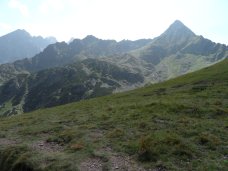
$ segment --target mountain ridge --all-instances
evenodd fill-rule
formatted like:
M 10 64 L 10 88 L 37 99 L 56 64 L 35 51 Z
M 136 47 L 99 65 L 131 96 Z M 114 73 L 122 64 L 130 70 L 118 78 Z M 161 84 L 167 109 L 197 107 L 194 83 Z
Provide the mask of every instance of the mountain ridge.
M 19 29 L 14 31 L 0 37 L 0 55 L 1 53 L 0 60 L 0 64 L 3 63 L 7 63 L 24 58 L 29 58 L 40 52 L 50 44 L 55 43 L 56 39 L 53 37 L 44 38 L 40 36 L 34 37 L 36 36 L 31 36 L 27 31 L 22 29 Z
M 158 37 L 154 39 L 150 44 L 140 49 L 131 52 L 131 56 L 132 55 L 149 63 L 153 64 L 157 68 L 157 72 L 160 73 L 162 80 L 164 80 L 181 75 L 185 73 L 194 71 L 203 67 L 205 67 L 215 63 L 216 62 L 228 57 L 228 52 L 227 50 L 228 46 L 219 43 L 215 43 L 210 40 L 204 38 L 195 34 L 181 22 L 177 20 L 163 33 Z M 188 66 L 187 68 L 184 66 Z
M 3 85 L 0 90 L 0 94 L 4 95 L 6 100 L 2 100 L 0 105 L 12 104 L 10 111 L 20 104 L 26 105 L 23 100 L 18 103 L 12 103 L 12 99 L 22 98 L 28 101 L 34 97 L 27 95 L 23 86 L 21 90 L 17 88 L 18 81 L 12 81 L 17 79 L 24 75 L 30 75 L 29 78 L 42 72 L 43 78 L 50 78 L 45 81 L 54 84 L 46 87 L 45 82 L 40 75 L 37 79 L 29 79 L 32 85 L 36 85 L 36 82 L 43 82 L 39 85 L 46 88 L 41 89 L 37 86 L 34 90 L 39 89 L 40 96 L 34 95 L 38 99 L 42 99 L 31 104 L 32 105 L 42 103 L 42 101 L 53 101 L 52 106 L 60 104 L 58 100 L 66 96 L 65 93 L 58 93 L 62 88 L 67 87 L 66 90 L 70 92 L 77 83 L 83 87 L 82 94 L 77 98 L 70 98 L 61 102 L 61 104 L 82 100 L 85 97 L 93 97 L 85 95 L 92 91 L 98 94 L 102 94 L 101 89 L 105 92 L 103 95 L 110 94 L 114 92 L 130 90 L 130 89 L 149 84 L 164 81 L 211 65 L 228 57 L 228 47 L 224 45 L 215 43 L 201 36 L 197 36 L 180 21 L 175 21 L 165 32 L 158 37 L 152 40 L 148 39 L 143 39 L 135 41 L 128 41 L 128 40 L 117 42 L 114 40 L 102 40 L 90 35 L 82 39 L 74 39 L 71 43 L 59 42 L 50 45 L 41 52 L 32 58 L 20 60 L 10 64 L 0 65 L 0 80 Z M 64 82 L 59 82 L 59 90 L 54 89 L 58 86 L 58 82 L 52 81 L 50 74 L 57 78 L 57 72 Z M 7 85 L 12 88 L 12 92 L 17 92 L 21 95 L 10 96 L 10 92 L 7 97 Z M 28 107 L 25 111 L 30 111 L 37 108 L 37 105 Z M 69 73 L 80 74 L 76 77 L 71 77 Z M 75 71 L 77 67 L 81 68 L 81 74 Z M 117 72 L 119 74 L 120 80 L 114 78 Z M 38 107 L 47 107 L 51 105 L 43 104 Z M 139 79 L 132 82 L 132 76 Z M 110 88 L 109 90 L 104 90 L 104 85 Z M 92 82 L 99 83 L 97 86 L 92 85 Z M 75 64 L 76 68 L 72 69 L 71 64 Z M 89 74 L 94 66 L 98 67 Z M 81 93 L 76 91 L 75 97 Z M 85 60 L 90 62 L 85 65 Z M 58 97 L 54 101 L 53 97 Z M 112 67 L 112 72 L 109 71 Z M 84 88 L 83 84 L 87 85 Z M 130 78 L 129 80 L 126 75 Z
M 100 58 L 110 56 L 115 56 L 116 54 L 120 54 L 125 53 L 139 47 L 143 46 L 151 41 L 151 39 L 142 39 L 135 41 L 130 41 L 128 40 L 117 42 L 113 40 L 103 40 L 93 37 L 93 38 L 98 43 L 84 42 L 85 39 L 79 40 L 81 39 L 74 39 L 71 43 L 67 44 L 66 42 L 59 42 L 50 45 L 41 52 L 33 57 L 33 58 L 18 60 L 12 63 L 0 65 L 0 84 L 14 77 L 18 73 L 36 72 L 41 70 L 50 68 L 55 67 L 59 67 L 82 60 L 88 58 Z

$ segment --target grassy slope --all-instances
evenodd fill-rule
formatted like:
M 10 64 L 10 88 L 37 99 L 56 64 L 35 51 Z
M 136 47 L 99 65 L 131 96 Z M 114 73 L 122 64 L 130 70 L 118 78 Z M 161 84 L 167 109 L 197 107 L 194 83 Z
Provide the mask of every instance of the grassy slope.
M 80 168 L 80 163 L 88 158 L 101 158 L 103 163 L 103 170 L 109 170 L 112 153 L 118 153 L 124 155 L 130 155 L 133 160 L 139 162 L 144 168 L 153 168 L 169 170 L 225 170 L 228 166 L 227 158 L 228 156 L 228 136 L 227 132 L 228 126 L 228 59 L 218 64 L 190 74 L 158 84 L 127 92 L 99 98 L 92 99 L 57 107 L 33 112 L 8 118 L 1 118 L 0 123 L 0 147 L 1 151 L 0 160 L 0 166 L 1 170 L 9 170 L 13 168 L 20 170 L 32 170 L 31 167 L 42 170 L 78 170 L 75 168 Z M 44 146 L 52 146 L 44 150 Z M 103 150 L 110 147 L 111 151 Z

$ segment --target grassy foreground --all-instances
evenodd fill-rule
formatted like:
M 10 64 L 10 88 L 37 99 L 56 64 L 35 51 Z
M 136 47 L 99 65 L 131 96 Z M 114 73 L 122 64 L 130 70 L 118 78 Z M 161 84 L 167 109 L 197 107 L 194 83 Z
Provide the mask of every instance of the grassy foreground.
M 228 166 L 228 69 L 228 60 L 226 59 L 218 64 L 190 74 L 158 84 L 127 92 L 78 102 L 52 108 L 38 110 L 33 112 L 7 118 L 0 118 L 0 171 L 7 171 L 11 170 L 16 171 L 51 170 L 61 171 L 74 170 L 89 170 L 93 171 L 100 170 L 163 170 L 226 170 Z

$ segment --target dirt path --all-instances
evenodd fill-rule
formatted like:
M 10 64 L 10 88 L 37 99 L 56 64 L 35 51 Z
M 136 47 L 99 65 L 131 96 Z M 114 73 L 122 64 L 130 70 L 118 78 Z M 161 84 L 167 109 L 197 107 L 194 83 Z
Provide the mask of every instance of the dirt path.
M 18 142 L 14 140 L 10 140 L 6 138 L 0 138 L 0 146 L 6 146 L 7 145 L 8 146 L 18 144 Z
M 146 171 L 143 167 L 139 166 L 135 161 L 128 156 L 124 156 L 124 155 L 113 152 L 111 148 L 109 148 L 99 149 L 98 153 L 105 153 L 107 156 L 107 161 L 105 161 L 98 157 L 90 158 L 82 162 L 80 166 L 80 171 Z
M 44 151 L 49 153 L 51 152 L 55 152 L 62 151 L 63 149 L 63 147 L 57 144 L 52 142 L 48 142 L 41 140 L 40 141 L 36 141 L 30 145 L 31 148 L 38 151 Z

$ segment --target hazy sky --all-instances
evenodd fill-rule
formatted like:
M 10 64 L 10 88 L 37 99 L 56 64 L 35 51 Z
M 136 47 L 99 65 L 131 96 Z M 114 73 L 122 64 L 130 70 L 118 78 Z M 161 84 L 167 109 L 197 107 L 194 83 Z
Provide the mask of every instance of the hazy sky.
M 25 29 L 33 35 L 54 36 L 60 41 L 68 41 L 71 37 L 82 38 L 90 34 L 103 39 L 114 39 L 118 40 L 127 39 L 133 40 L 141 38 L 153 38 L 160 35 L 174 20 L 179 19 L 194 32 L 199 35 L 201 35 L 214 41 L 228 44 L 228 0 L 0 0 L 0 36 L 17 29 Z

